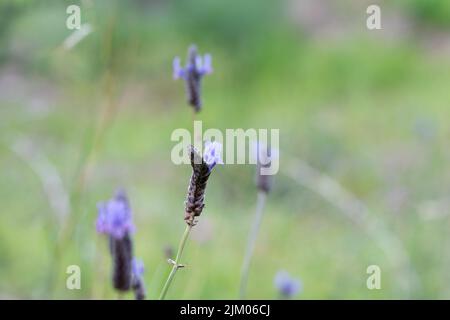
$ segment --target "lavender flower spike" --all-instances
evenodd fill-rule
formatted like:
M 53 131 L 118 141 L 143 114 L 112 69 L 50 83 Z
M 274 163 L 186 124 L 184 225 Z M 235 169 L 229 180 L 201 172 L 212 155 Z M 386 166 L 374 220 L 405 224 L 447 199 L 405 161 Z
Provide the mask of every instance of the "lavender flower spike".
M 206 186 L 207 182 L 212 171 L 216 164 L 221 163 L 221 151 L 222 147 L 220 143 L 216 142 L 207 142 L 205 145 L 205 152 L 203 156 L 191 145 L 189 150 L 192 169 L 192 173 L 189 184 L 187 198 L 185 202 L 185 215 L 184 219 L 187 225 L 180 241 L 179 248 L 174 261 L 168 258 L 168 262 L 172 265 L 172 269 L 165 283 L 160 295 L 160 300 L 164 300 L 169 289 L 172 283 L 177 270 L 185 266 L 179 263 L 180 262 L 184 249 L 192 227 L 196 225 L 195 217 L 200 216 L 201 213 L 204 207 L 204 201 Z
M 275 286 L 278 290 L 282 298 L 284 298 L 288 299 L 293 297 L 297 294 L 298 294 L 301 289 L 301 282 L 297 279 L 293 278 L 285 271 L 279 271 L 276 275 L 274 281 Z
M 201 108 L 201 80 L 203 76 L 213 72 L 212 65 L 212 58 L 210 54 L 205 54 L 203 57 L 197 53 L 197 49 L 195 45 L 191 45 L 188 52 L 188 60 L 184 68 L 181 67 L 180 57 L 175 57 L 173 61 L 173 77 L 175 80 L 180 78 L 185 80 L 186 84 L 186 89 L 188 97 L 188 103 L 194 108 L 195 112 L 199 112 Z
M 200 216 L 201 213 L 205 205 L 204 201 L 206 186 L 208 180 L 211 172 L 215 165 L 223 163 L 221 159 L 221 151 L 222 147 L 220 143 L 216 142 L 207 142 L 205 145 L 205 150 L 203 158 L 193 146 L 190 147 L 191 165 L 193 170 L 188 189 L 187 198 L 185 204 L 185 221 L 191 227 L 195 225 L 195 217 Z
M 119 189 L 114 198 L 104 203 L 100 203 L 98 206 L 97 232 L 109 235 L 110 250 L 113 261 L 113 271 L 112 280 L 114 288 L 120 291 L 128 291 L 131 286 L 132 263 L 133 251 L 133 246 L 131 234 L 134 230 L 134 225 L 131 216 L 131 211 L 128 200 L 124 191 Z

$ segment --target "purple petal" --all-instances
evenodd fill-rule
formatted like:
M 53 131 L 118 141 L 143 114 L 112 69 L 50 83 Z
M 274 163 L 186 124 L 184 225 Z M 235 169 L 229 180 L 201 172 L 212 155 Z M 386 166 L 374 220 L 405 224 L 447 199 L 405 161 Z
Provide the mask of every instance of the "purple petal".
M 180 58 L 179 57 L 175 57 L 173 61 L 173 79 L 176 80 L 180 78 L 184 78 L 184 70 L 181 66 Z
M 204 74 L 209 74 L 213 72 L 212 65 L 212 58 L 210 54 L 205 54 L 203 58 L 203 63 L 202 67 L 201 74 L 206 75 Z

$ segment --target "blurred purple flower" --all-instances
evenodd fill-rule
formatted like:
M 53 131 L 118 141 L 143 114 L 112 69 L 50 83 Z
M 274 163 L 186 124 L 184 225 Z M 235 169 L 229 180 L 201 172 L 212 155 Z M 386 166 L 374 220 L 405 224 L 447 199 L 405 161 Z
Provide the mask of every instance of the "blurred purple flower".
M 300 280 L 293 278 L 285 271 L 278 271 L 274 279 L 274 283 L 281 296 L 285 298 L 291 298 L 297 294 L 298 294 L 301 289 L 301 284 Z
M 219 142 L 215 141 L 214 142 L 208 141 L 205 143 L 205 147 L 203 156 L 203 160 L 211 171 L 214 168 L 216 164 L 223 164 L 222 155 L 222 146 Z
M 125 235 L 132 233 L 135 229 L 132 219 L 131 211 L 127 197 L 123 190 L 119 190 L 114 197 L 106 202 L 102 202 L 97 205 L 98 209 L 98 217 L 96 225 L 97 232 L 107 234 L 116 239 L 121 239 L 125 237 Z
M 200 94 L 201 90 L 201 80 L 203 76 L 213 72 L 212 65 L 212 58 L 210 54 L 206 54 L 202 56 L 197 54 L 197 49 L 195 45 L 191 45 L 188 52 L 188 59 L 184 68 L 181 65 L 181 61 L 179 57 L 175 57 L 173 61 L 173 78 L 176 80 L 181 78 L 181 79 L 185 80 L 188 97 L 188 101 L 191 106 L 193 106 L 196 112 L 200 111 L 201 107 L 201 99 Z
M 138 300 L 144 300 L 146 295 L 146 292 L 142 276 L 143 276 L 145 270 L 144 267 L 143 261 L 135 258 L 133 258 L 132 263 L 132 287 L 135 295 L 135 299 Z

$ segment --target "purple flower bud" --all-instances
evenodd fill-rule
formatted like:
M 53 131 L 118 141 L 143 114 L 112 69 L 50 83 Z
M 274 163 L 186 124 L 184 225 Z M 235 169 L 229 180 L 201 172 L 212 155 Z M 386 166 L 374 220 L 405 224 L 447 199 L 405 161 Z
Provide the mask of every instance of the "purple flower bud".
M 98 203 L 98 217 L 96 225 L 97 229 L 97 232 L 107 234 L 117 239 L 121 239 L 126 235 L 133 232 L 135 228 L 132 219 L 131 210 L 125 193 L 121 189 L 116 193 L 115 197 L 106 202 Z
M 293 278 L 285 271 L 278 271 L 274 279 L 274 283 L 281 296 L 284 298 L 291 298 L 297 294 L 298 294 L 301 289 L 301 282 L 297 279 Z

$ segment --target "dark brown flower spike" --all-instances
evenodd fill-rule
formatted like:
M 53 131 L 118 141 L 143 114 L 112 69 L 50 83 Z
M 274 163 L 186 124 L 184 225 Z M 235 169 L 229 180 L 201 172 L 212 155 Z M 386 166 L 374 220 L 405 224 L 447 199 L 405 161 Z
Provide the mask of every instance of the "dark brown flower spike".
M 207 164 L 203 160 L 203 159 L 198 153 L 196 149 L 192 146 L 190 148 L 191 161 L 191 165 L 193 170 L 190 180 L 187 197 L 185 204 L 185 217 L 184 219 L 188 225 L 193 226 L 195 225 L 195 217 L 200 216 L 201 213 L 205 205 L 204 200 L 206 185 L 209 178 L 211 172 Z
M 190 180 L 187 197 L 185 204 L 185 217 L 184 219 L 189 226 L 195 226 L 195 217 L 200 216 L 201 213 L 205 205 L 204 201 L 206 186 L 211 172 L 215 165 L 222 162 L 221 159 L 221 145 L 217 142 L 207 142 L 205 145 L 205 150 L 203 158 L 194 147 L 190 145 L 190 154 L 191 164 L 193 171 Z

